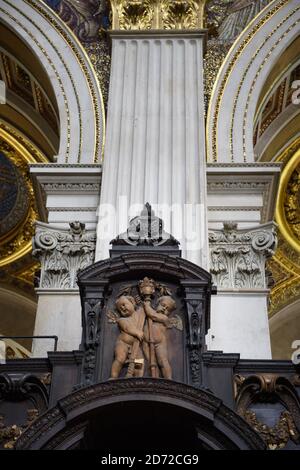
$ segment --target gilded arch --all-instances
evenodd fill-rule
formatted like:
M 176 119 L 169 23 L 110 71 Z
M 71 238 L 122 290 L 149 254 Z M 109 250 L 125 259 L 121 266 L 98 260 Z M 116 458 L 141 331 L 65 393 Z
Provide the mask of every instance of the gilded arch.
M 229 52 L 218 75 L 211 98 L 209 107 L 207 129 L 208 159 L 211 162 L 242 163 L 255 161 L 253 146 L 253 125 L 257 102 L 265 80 L 285 48 L 299 35 L 300 13 L 300 6 L 298 0 L 274 0 L 262 10 L 237 39 Z
M 1 21 L 23 40 L 39 59 L 49 77 L 57 99 L 60 122 L 60 144 L 57 159 L 57 163 L 90 163 L 99 162 L 102 158 L 104 139 L 104 110 L 101 92 L 98 80 L 86 53 L 75 36 L 59 17 L 45 3 L 34 0 L 21 0 L 14 2 L 7 0 L 0 0 Z M 70 52 L 68 56 L 68 61 L 65 60 L 66 52 Z

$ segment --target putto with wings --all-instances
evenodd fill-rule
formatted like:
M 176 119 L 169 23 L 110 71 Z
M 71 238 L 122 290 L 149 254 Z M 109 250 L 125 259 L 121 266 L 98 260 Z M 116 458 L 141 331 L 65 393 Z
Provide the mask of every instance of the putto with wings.
M 111 369 L 111 379 L 118 378 L 123 368 L 127 366 L 126 377 L 142 377 L 145 373 L 145 365 L 147 362 L 151 377 L 162 377 L 172 379 L 172 370 L 168 356 L 168 340 L 167 329 L 175 328 L 182 332 L 183 328 L 181 317 L 174 313 L 176 309 L 176 303 L 170 290 L 165 286 L 145 276 L 137 285 L 125 286 L 120 289 L 115 305 L 115 311 L 108 311 L 107 316 L 110 323 L 118 324 L 119 332 L 115 345 L 114 358 Z

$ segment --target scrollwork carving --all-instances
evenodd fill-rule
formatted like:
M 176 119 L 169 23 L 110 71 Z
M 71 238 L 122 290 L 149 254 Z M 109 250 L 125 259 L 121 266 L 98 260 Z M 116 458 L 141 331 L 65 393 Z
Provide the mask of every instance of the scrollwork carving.
M 218 287 L 225 288 L 266 288 L 265 269 L 266 259 L 274 254 L 276 246 L 276 235 L 275 226 L 271 224 L 265 225 L 250 231 L 238 230 L 236 223 L 224 223 L 224 230 L 212 231 L 209 234 L 210 250 L 210 269 L 214 282 Z
M 69 230 L 63 230 L 59 231 L 43 224 L 37 224 L 36 232 L 33 244 L 34 248 L 33 253 L 41 262 L 41 267 L 40 288 L 58 288 L 69 289 L 76 288 L 76 278 L 78 270 L 83 269 L 88 266 L 93 262 L 96 236 L 94 232 L 85 230 L 85 225 L 79 222 L 72 222 Z
M 257 431 L 265 442 L 269 449 L 273 450 L 284 448 L 290 439 L 297 444 L 300 444 L 300 402 L 296 391 L 291 381 L 285 377 L 274 374 L 260 374 L 247 377 L 234 376 L 234 381 L 236 394 L 237 412 Z M 277 402 L 284 406 L 285 410 L 281 412 L 274 426 L 269 426 L 258 419 L 255 412 L 251 407 L 260 403 L 275 403 Z
M 8 373 L 0 373 L 0 399 L 12 401 L 21 401 L 26 399 L 30 400 L 35 408 L 41 411 L 47 410 L 48 402 L 48 392 L 46 387 L 38 377 L 31 374 L 15 373 L 12 374 Z

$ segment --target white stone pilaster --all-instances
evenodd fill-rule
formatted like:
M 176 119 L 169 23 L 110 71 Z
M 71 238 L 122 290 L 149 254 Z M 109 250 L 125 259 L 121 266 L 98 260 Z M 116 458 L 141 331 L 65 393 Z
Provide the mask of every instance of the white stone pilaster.
M 206 339 L 208 350 L 220 350 L 226 353 L 239 353 L 242 359 L 272 359 L 268 319 L 267 302 L 268 290 L 264 289 L 218 289 L 218 294 L 211 299 L 211 327 Z
M 177 31 L 173 32 L 160 31 L 138 32 L 127 31 L 125 32 L 112 32 L 112 63 L 107 125 L 107 132 L 97 238 L 96 260 L 107 258 L 110 240 L 125 230 L 130 217 L 137 215 L 139 211 L 136 206 L 126 218 L 125 210 L 135 204 L 150 203 L 158 216 L 162 217 L 165 222 L 165 228 L 181 242 L 182 256 L 207 269 L 208 244 L 207 239 L 206 202 L 205 140 L 202 64 L 204 32 Z M 187 239 L 193 231 L 197 234 L 198 238 L 193 244 Z M 121 197 L 126 198 L 124 207 L 119 206 Z M 114 219 L 112 208 L 116 208 L 116 219 Z M 199 226 L 192 227 L 198 217 Z
M 258 226 L 249 230 L 237 228 L 237 223 L 225 223 L 222 230 L 209 231 L 210 255 L 210 269 L 214 283 L 218 289 L 217 295 L 212 297 L 211 308 L 211 327 L 207 337 L 207 343 L 208 349 L 221 350 L 226 353 L 238 352 L 245 359 L 271 359 L 271 350 L 268 320 L 268 289 L 265 271 L 266 259 L 272 255 L 276 247 L 276 230 L 275 225 L 271 223 Z
M 94 260 L 96 233 L 91 230 L 86 230 L 84 224 L 79 222 L 70 223 L 69 229 L 63 229 L 58 226 L 37 222 L 35 236 L 33 242 L 33 254 L 41 263 L 38 292 L 38 305 L 34 332 L 34 336 L 45 336 L 54 335 L 58 337 L 58 351 L 78 350 L 81 337 L 81 307 L 79 291 L 77 285 L 77 272 L 91 264 Z M 53 341 L 45 339 L 35 339 L 33 343 L 33 355 L 37 357 L 45 356 L 49 350 L 53 350 Z

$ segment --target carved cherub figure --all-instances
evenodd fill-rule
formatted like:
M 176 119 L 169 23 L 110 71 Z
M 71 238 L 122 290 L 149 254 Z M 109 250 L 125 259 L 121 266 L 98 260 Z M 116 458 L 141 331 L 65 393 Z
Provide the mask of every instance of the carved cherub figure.
M 120 332 L 115 345 L 115 355 L 111 370 L 111 378 L 118 378 L 123 367 L 131 352 L 133 344 L 137 340 L 142 341 L 144 336 L 140 320 L 140 311 L 136 309 L 136 303 L 134 297 L 122 295 L 122 296 L 118 298 L 115 304 L 118 312 L 122 317 L 109 317 L 119 326 Z
M 169 327 L 174 326 L 168 317 L 176 308 L 176 304 L 174 300 L 171 296 L 166 295 L 159 297 L 158 305 L 155 311 L 152 307 L 149 299 L 144 302 L 144 309 L 147 317 L 152 320 L 152 323 L 146 322 L 144 333 L 145 337 L 143 344 L 143 351 L 148 361 L 150 361 L 150 369 L 152 360 L 151 356 L 151 348 L 154 348 L 155 358 L 160 369 L 163 377 L 168 379 L 172 379 L 172 370 L 168 358 L 168 353 L 166 333 L 166 329 Z

